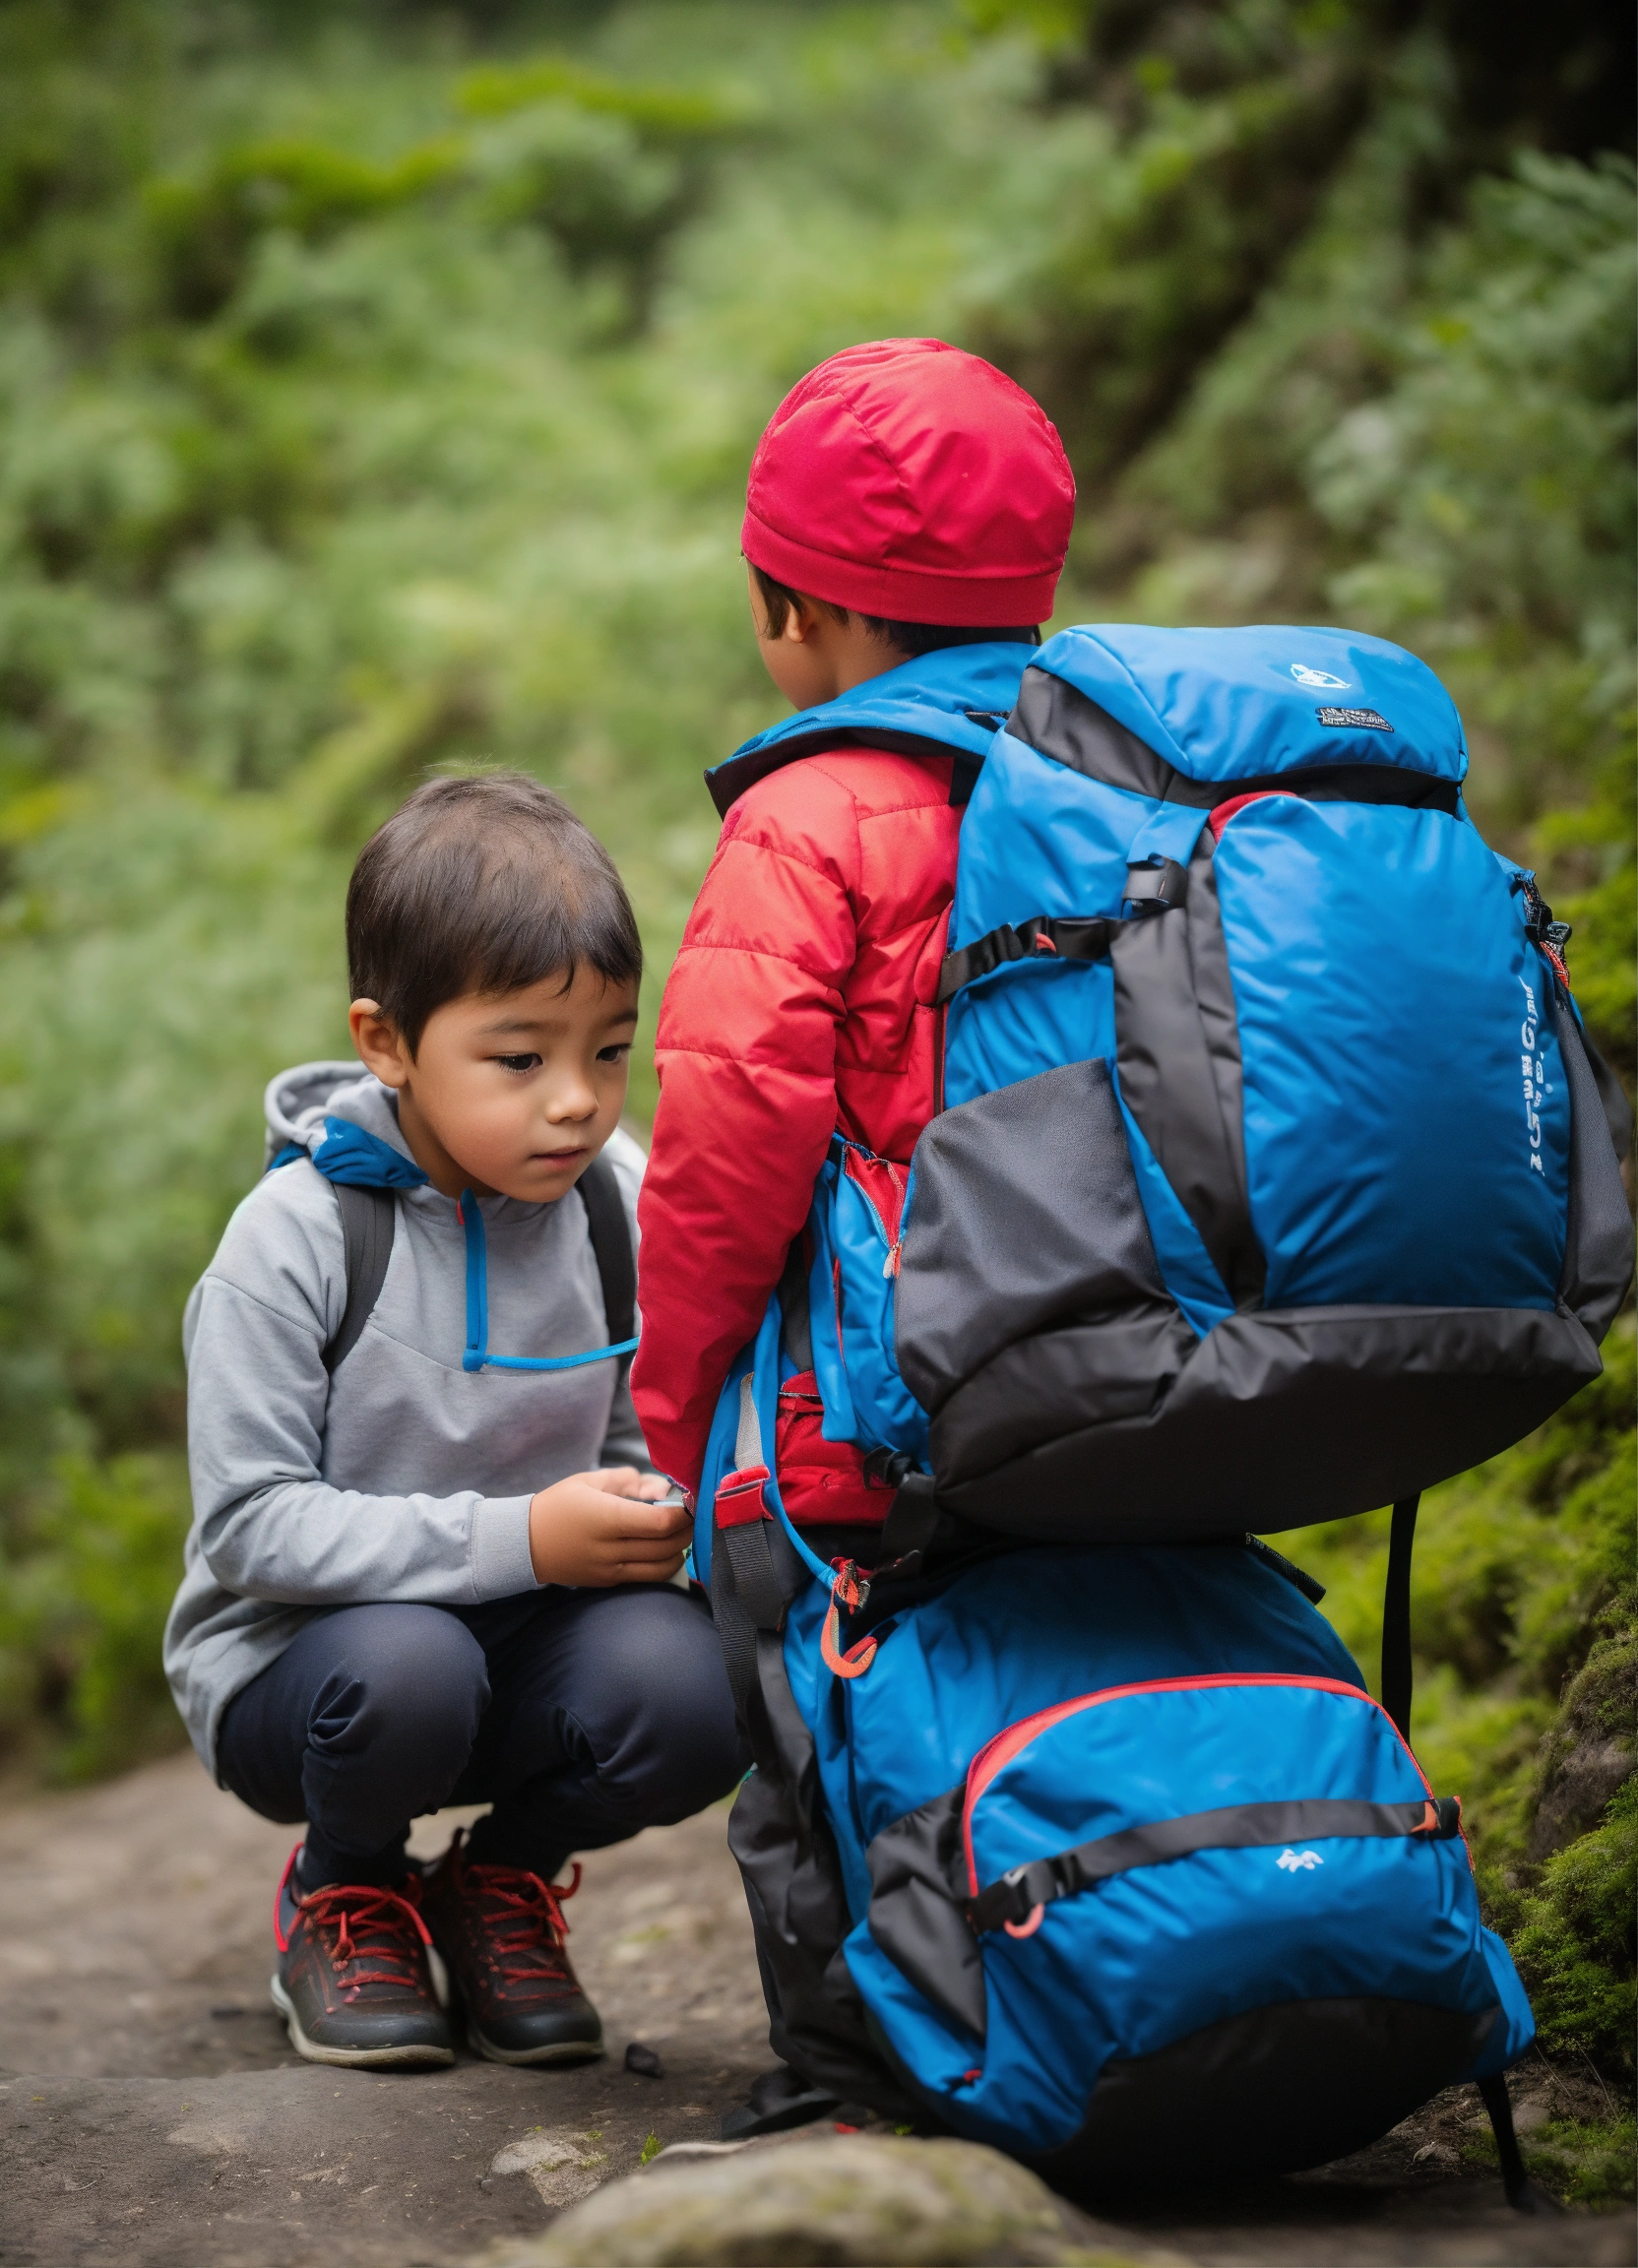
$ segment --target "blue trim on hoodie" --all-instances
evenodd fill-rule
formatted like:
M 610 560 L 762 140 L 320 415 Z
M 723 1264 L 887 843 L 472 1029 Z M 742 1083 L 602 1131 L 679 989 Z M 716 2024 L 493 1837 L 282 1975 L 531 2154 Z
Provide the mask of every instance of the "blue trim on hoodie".
M 308 1150 L 295 1143 L 286 1144 L 269 1164 L 269 1172 L 306 1156 L 330 1182 L 374 1189 L 412 1189 L 429 1184 L 427 1172 L 392 1145 L 351 1121 L 327 1115 L 322 1138 Z M 466 1237 L 468 1330 L 462 1367 L 470 1373 L 495 1367 L 523 1371 L 559 1371 L 629 1354 L 639 1345 L 636 1337 L 578 1354 L 551 1358 L 508 1357 L 487 1353 L 486 1237 L 480 1209 L 471 1190 L 465 1191 L 457 1207 Z
M 466 1237 L 468 1338 L 463 1356 L 463 1370 L 475 1373 L 487 1367 L 525 1371 L 559 1372 L 634 1353 L 639 1343 L 637 1337 L 573 1355 L 548 1358 L 507 1357 L 487 1353 L 486 1234 L 479 1205 L 470 1188 L 459 1199 L 458 1212 Z

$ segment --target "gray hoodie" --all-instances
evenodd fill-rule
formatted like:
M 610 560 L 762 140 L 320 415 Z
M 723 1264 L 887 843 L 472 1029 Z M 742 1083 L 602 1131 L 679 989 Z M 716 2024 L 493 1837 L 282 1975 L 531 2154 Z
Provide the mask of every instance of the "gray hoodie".
M 305 1156 L 267 1174 L 240 1203 L 183 1316 L 194 1522 L 164 1641 L 165 1671 L 196 1749 L 213 1773 L 220 1715 L 235 1694 L 274 1662 L 317 1610 L 381 1600 L 468 1606 L 536 1589 L 528 1534 L 531 1495 L 565 1476 L 606 1464 L 649 1465 L 621 1366 L 611 1359 L 554 1372 L 466 1370 L 466 1241 L 454 1202 L 429 1186 L 397 1189 L 394 1247 L 378 1302 L 358 1341 L 331 1377 L 322 1354 L 341 1323 L 346 1295 L 343 1232 L 335 1188 Z M 608 1333 L 584 1204 L 574 1191 L 550 1205 L 484 1198 L 490 1349 L 497 1354 L 555 1357 L 607 1344 Z M 393 1092 L 353 1064 L 322 1063 L 284 1073 L 268 1087 L 269 1148 L 314 1146 L 326 1117 L 351 1122 L 408 1160 Z M 644 1153 L 619 1132 L 605 1148 L 633 1223 Z

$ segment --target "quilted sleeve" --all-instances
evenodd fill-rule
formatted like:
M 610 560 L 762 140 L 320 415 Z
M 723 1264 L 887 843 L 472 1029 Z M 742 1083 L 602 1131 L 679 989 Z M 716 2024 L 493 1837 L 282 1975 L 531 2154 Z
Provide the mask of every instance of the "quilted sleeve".
M 810 765 L 796 763 L 757 784 L 733 806 L 688 923 L 662 1005 L 657 1046 L 662 1097 L 641 1200 L 640 1296 L 643 1336 L 631 1378 L 638 1412 L 655 1465 L 692 1491 L 697 1484 L 713 1411 L 730 1362 L 754 1333 L 802 1223 L 836 1119 L 835 1060 L 844 985 L 855 956 L 860 850 L 857 811 L 847 789 Z

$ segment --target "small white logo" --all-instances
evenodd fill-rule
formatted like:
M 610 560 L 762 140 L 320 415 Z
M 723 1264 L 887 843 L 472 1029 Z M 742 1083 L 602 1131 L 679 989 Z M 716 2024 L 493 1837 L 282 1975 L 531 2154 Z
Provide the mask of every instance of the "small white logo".
M 1310 1870 L 1323 1864 L 1322 1858 L 1310 1849 L 1299 1854 L 1288 1847 L 1281 1855 L 1276 1863 L 1282 1869 L 1292 1873 L 1300 1870 Z
M 1526 1011 L 1520 1028 L 1521 1061 L 1525 1117 L 1529 1147 L 1527 1158 L 1529 1168 L 1544 1175 L 1542 1155 L 1542 1129 L 1539 1107 L 1548 1090 L 1544 1080 L 1544 1061 L 1538 1052 L 1539 1027 L 1538 1009 L 1534 990 L 1527 980 L 1519 977 L 1526 998 Z
M 1312 668 L 1299 662 L 1290 664 L 1290 673 L 1298 684 L 1310 688 L 1329 690 L 1342 690 L 1351 689 L 1350 682 L 1330 673 Z

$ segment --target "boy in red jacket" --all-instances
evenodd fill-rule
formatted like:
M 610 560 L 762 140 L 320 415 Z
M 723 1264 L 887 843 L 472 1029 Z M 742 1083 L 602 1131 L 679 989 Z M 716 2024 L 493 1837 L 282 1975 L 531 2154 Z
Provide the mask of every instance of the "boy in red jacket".
M 1073 518 L 1074 482 L 1055 430 L 1035 402 L 989 363 L 933 340 L 893 340 L 852 346 L 811 371 L 782 403 L 754 454 L 742 536 L 754 627 L 768 671 L 801 716 L 756 738 L 711 778 L 724 826 L 664 994 L 657 1042 L 662 1096 L 640 1206 L 642 1341 L 630 1383 L 653 1461 L 693 1493 L 718 1397 L 735 1354 L 754 1335 L 805 1217 L 832 1133 L 839 1130 L 885 1159 L 906 1163 L 934 1109 L 935 991 L 953 896 L 963 785 L 954 747 L 979 745 L 1006 712 L 1053 598 Z

